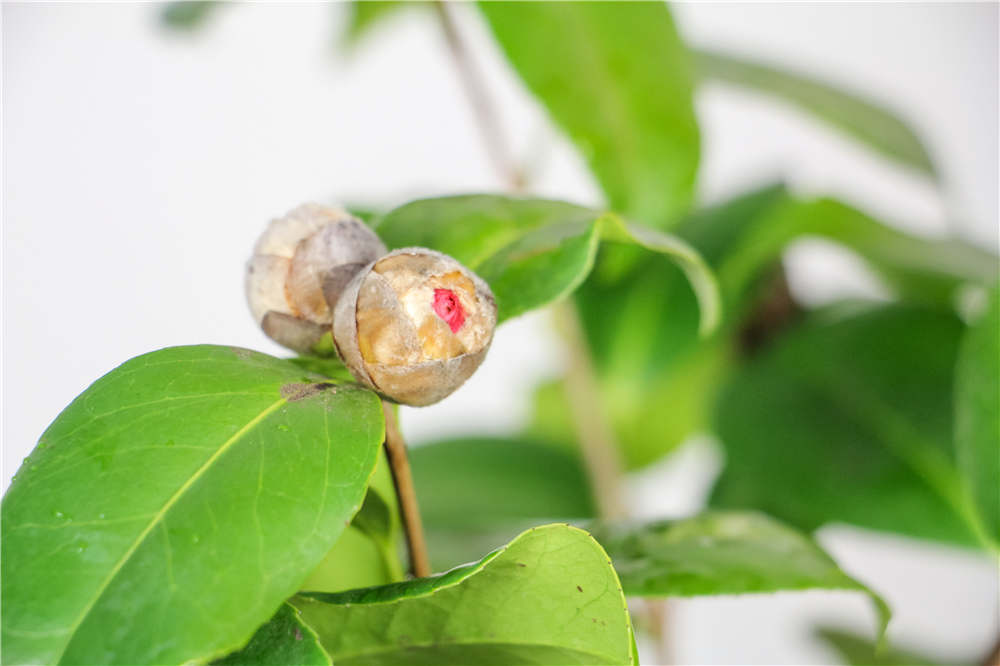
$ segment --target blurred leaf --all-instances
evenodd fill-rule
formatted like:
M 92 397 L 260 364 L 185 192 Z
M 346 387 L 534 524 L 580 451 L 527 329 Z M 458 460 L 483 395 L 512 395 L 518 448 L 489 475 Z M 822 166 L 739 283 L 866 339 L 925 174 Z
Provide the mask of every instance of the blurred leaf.
M 586 532 L 566 525 L 550 525 L 529 530 L 483 560 L 436 577 L 335 594 L 312 594 L 294 598 L 291 603 L 301 611 L 303 620 L 317 632 L 325 649 L 338 664 L 530 664 L 635 664 L 631 624 L 618 580 L 603 549 Z
M 794 73 L 772 66 L 709 50 L 694 50 L 697 73 L 702 80 L 714 80 L 749 88 L 783 99 L 858 140 L 883 155 L 936 179 L 937 173 L 925 146 L 911 127 L 893 112 L 854 94 L 810 77 Z
M 811 200 L 791 199 L 776 207 L 742 240 L 739 250 L 717 266 L 720 286 L 725 294 L 736 292 L 759 275 L 762 267 L 769 266 L 790 241 L 806 236 L 817 236 L 829 239 L 857 253 L 904 299 L 953 308 L 956 289 L 966 282 L 991 284 L 997 279 L 998 256 L 952 237 L 936 239 L 911 235 L 885 225 L 851 206 L 829 198 Z
M 716 387 L 728 371 L 737 321 L 752 301 L 744 295 L 724 294 L 729 307 L 723 333 L 709 340 L 698 340 L 698 305 L 681 272 L 669 262 L 651 254 L 638 264 L 627 280 L 609 279 L 597 272 L 576 292 L 575 299 L 601 387 L 601 397 L 629 467 L 639 467 L 659 459 L 707 423 L 709 407 Z M 710 262 L 725 258 L 760 218 L 788 196 L 781 186 L 769 186 L 737 197 L 725 203 L 698 211 L 684 220 L 676 233 L 700 247 Z M 554 441 L 576 441 L 563 387 L 559 381 L 541 386 L 537 395 L 533 432 Z
M 727 463 L 710 499 L 714 506 L 759 509 L 810 531 L 832 521 L 967 545 L 976 543 L 973 534 L 975 524 L 955 467 L 952 445 L 952 376 L 962 324 L 948 312 L 901 305 L 880 306 L 833 309 L 819 313 L 747 365 L 723 392 L 714 416 L 716 430 L 726 449 Z
M 524 199 L 492 195 L 465 195 L 415 201 L 389 212 L 375 228 L 390 249 L 413 246 L 427 247 L 449 254 L 476 272 L 491 285 L 502 321 L 563 298 L 577 288 L 591 271 L 599 244 L 601 240 L 632 245 L 662 254 L 682 269 L 698 298 L 700 309 L 700 328 L 704 333 L 713 329 L 719 319 L 719 303 L 714 278 L 698 254 L 677 238 L 646 227 L 627 224 L 614 213 L 596 211 L 562 202 L 539 199 Z
M 301 619 L 297 610 L 285 602 L 275 615 L 256 632 L 248 644 L 244 648 L 212 663 L 222 666 L 330 666 L 332 661 L 322 648 L 316 635 Z
M 974 499 L 986 532 L 996 547 L 1000 542 L 1000 385 L 1000 289 L 990 291 L 988 312 L 965 334 L 959 356 L 956 381 L 956 424 L 955 436 L 959 468 Z
M 413 1 L 377 0 L 354 0 L 346 3 L 348 10 L 348 18 L 343 39 L 346 47 L 354 47 L 370 32 L 373 27 L 389 16 L 395 14 L 398 10 L 420 6 L 429 6 L 430 3 Z
M 56 418 L 12 482 L 2 504 L 3 655 L 5 663 L 158 663 L 208 660 L 244 645 L 328 552 L 360 505 L 383 438 L 382 406 L 374 393 L 324 380 L 290 363 L 244 349 L 205 345 L 169 348 L 132 359 L 95 382 Z
M 162 5 L 161 14 L 161 20 L 168 27 L 185 30 L 191 30 L 201 27 L 212 12 L 218 8 L 222 3 L 214 1 L 206 1 L 193 0 L 180 2 L 170 2 Z
M 665 3 L 615 2 L 548 2 L 508 3 L 480 2 L 479 7 L 515 70 L 581 152 L 606 194 L 610 207 L 644 223 L 663 228 L 686 210 L 693 197 L 699 154 L 699 133 L 693 105 L 693 65 Z
M 933 666 L 935 662 L 928 657 L 918 656 L 913 652 L 899 650 L 894 648 L 888 649 L 878 646 L 871 639 L 847 632 L 831 628 L 821 628 L 816 631 L 817 637 L 834 649 L 848 666 Z
M 351 525 L 346 528 L 332 548 L 300 587 L 301 590 L 320 592 L 338 592 L 355 587 L 377 585 L 394 582 L 402 579 L 402 572 L 398 564 L 394 564 L 387 559 L 378 542 L 367 533 L 355 525 Z
M 478 526 L 520 525 L 525 521 L 539 522 L 544 519 L 572 519 L 594 517 L 595 511 L 586 476 L 578 456 L 573 452 L 527 440 L 479 437 L 458 439 L 415 447 L 409 453 L 422 516 L 429 528 L 474 528 Z
M 708 512 L 692 518 L 625 527 L 605 524 L 592 527 L 592 533 L 608 552 L 620 577 L 625 594 L 650 597 L 725 595 L 817 589 L 859 591 L 869 596 L 878 615 L 880 634 L 884 633 L 890 614 L 888 607 L 876 593 L 847 575 L 811 538 L 762 514 L 750 512 Z

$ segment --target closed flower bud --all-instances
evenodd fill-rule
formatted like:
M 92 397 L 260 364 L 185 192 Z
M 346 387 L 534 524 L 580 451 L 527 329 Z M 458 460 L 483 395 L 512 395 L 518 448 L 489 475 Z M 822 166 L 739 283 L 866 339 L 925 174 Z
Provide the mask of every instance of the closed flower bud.
M 253 256 L 247 265 L 246 290 L 251 312 L 266 334 L 280 344 L 300 352 L 315 351 L 325 334 L 330 332 L 334 305 L 345 287 L 359 270 L 386 252 L 385 246 L 369 228 L 342 209 L 306 203 L 272 222 L 256 244 Z
M 409 248 L 394 251 L 370 264 L 353 278 L 336 305 L 333 329 L 335 343 L 342 359 L 357 379 L 395 402 L 418 406 L 436 403 L 457 389 L 480 365 L 492 340 L 497 314 L 494 298 L 486 283 L 455 260 L 443 254 L 422 248 Z

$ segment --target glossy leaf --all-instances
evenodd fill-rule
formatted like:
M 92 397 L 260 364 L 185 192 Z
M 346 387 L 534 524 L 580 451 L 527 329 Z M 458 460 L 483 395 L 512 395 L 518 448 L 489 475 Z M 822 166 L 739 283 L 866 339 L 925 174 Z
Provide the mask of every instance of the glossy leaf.
M 552 2 L 506 3 L 482 2 L 478 5 L 512 66 L 569 138 L 575 143 L 606 194 L 610 207 L 651 226 L 665 227 L 686 210 L 693 196 L 699 156 L 699 133 L 693 105 L 693 65 L 665 3 L 615 2 Z
M 714 279 L 697 253 L 677 238 L 639 225 L 630 225 L 613 213 L 601 212 L 562 202 L 540 199 L 523 199 L 491 195 L 468 195 L 414 201 L 390 212 L 376 226 L 377 231 L 390 249 L 411 246 L 428 247 L 449 254 L 476 272 L 489 283 L 496 297 L 501 321 L 565 297 L 579 286 L 591 271 L 599 244 L 602 240 L 641 247 L 663 255 L 677 264 L 684 272 L 699 300 L 701 331 L 711 331 L 719 320 L 719 304 Z
M 330 666 L 333 662 L 322 648 L 316 635 L 301 619 L 297 610 L 286 602 L 281 606 L 276 614 L 256 632 L 248 644 L 244 648 L 213 663 L 222 666 Z
M 297 596 L 291 603 L 301 610 L 303 619 L 319 634 L 323 646 L 337 664 L 636 664 L 631 624 L 618 580 L 602 548 L 584 531 L 565 525 L 550 525 L 529 530 L 483 560 L 436 577 L 330 595 Z
M 914 651 L 898 649 L 894 647 L 886 648 L 878 645 L 871 639 L 847 632 L 831 628 L 821 628 L 816 633 L 818 638 L 832 647 L 847 666 L 933 666 L 936 662 L 927 656 L 918 656 Z M 947 662 L 956 666 L 959 662 Z
M 487 438 L 464 438 L 415 447 L 410 453 L 412 470 L 424 521 L 435 528 L 474 528 L 481 525 L 521 525 L 525 520 L 539 522 L 544 519 L 573 519 L 593 517 L 595 511 L 586 476 L 578 456 L 570 451 L 523 439 Z
M 709 512 L 692 518 L 628 527 L 608 525 L 592 527 L 591 531 L 611 556 L 626 595 L 657 597 L 724 595 L 818 589 L 857 591 L 868 594 L 879 617 L 880 634 L 884 632 L 889 618 L 889 608 L 878 595 L 843 572 L 837 565 L 811 538 L 762 514 L 750 512 Z
M 3 655 L 7 663 L 157 663 L 208 660 L 239 648 L 300 585 L 330 549 L 361 504 L 384 433 L 379 399 L 369 391 L 324 380 L 287 362 L 236 347 L 194 346 L 169 348 L 132 359 L 94 383 L 59 415 L 17 474 L 2 503 Z
M 773 66 L 709 50 L 696 50 L 694 54 L 698 76 L 701 80 L 718 81 L 752 89 L 784 100 L 856 139 L 881 154 L 933 178 L 937 177 L 934 165 L 926 148 L 914 130 L 894 112 L 855 94 L 805 75 L 795 73 Z
M 963 341 L 957 367 L 955 408 L 956 406 L 955 437 L 959 468 L 975 502 L 986 533 L 992 540 L 995 547 L 1000 546 L 1000 385 L 1000 290 L 992 290 L 989 297 L 990 304 L 986 313 L 966 334 Z
M 865 527 L 962 544 L 973 544 L 976 525 L 956 470 L 952 442 L 952 375 L 962 324 L 947 312 L 911 306 L 894 305 L 835 309 L 819 313 L 743 369 L 723 392 L 714 418 L 716 430 L 725 447 L 727 463 L 710 500 L 715 506 L 757 508 L 804 529 L 814 529 L 828 522 L 845 522 Z

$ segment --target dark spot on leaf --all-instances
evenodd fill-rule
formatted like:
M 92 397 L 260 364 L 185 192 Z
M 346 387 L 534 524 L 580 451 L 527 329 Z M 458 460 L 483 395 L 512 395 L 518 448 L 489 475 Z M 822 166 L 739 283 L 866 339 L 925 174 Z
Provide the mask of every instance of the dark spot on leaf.
M 518 562 L 517 565 L 520 567 L 526 567 L 527 565 L 523 563 Z
M 289 383 L 282 386 L 280 390 L 281 396 L 290 402 L 299 401 L 317 394 L 328 389 L 336 392 L 336 385 L 328 382 L 322 382 L 318 383 Z
M 235 347 L 230 347 L 231 351 L 241 360 L 249 360 L 252 356 L 252 352 L 246 349 L 233 346 Z
M 577 585 L 576 587 L 578 591 L 582 593 L 583 591 L 581 586 Z

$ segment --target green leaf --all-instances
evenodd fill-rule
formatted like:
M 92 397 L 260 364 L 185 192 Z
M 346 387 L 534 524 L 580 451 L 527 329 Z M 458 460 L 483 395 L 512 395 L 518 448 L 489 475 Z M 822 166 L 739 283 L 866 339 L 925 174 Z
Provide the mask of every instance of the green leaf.
M 577 520 L 596 516 L 588 480 L 578 455 L 571 449 L 554 447 L 531 438 L 494 438 L 479 437 L 450 440 L 411 448 L 410 459 L 433 566 L 438 572 L 475 559 L 482 553 L 500 546 L 530 526 L 553 520 Z
M 550 525 L 529 530 L 483 560 L 436 577 L 330 595 L 297 596 L 291 602 L 320 637 L 323 646 L 338 664 L 636 664 L 631 624 L 619 582 L 606 554 L 587 532 L 565 525 Z
M 955 405 L 956 409 L 955 436 L 959 468 L 976 505 L 986 533 L 996 546 L 1000 543 L 1000 385 L 1000 290 L 995 289 L 990 292 L 990 304 L 987 312 L 965 335 L 959 356 L 957 369 Z
M 726 449 L 727 463 L 710 500 L 717 507 L 754 507 L 809 531 L 834 521 L 960 544 L 974 544 L 975 524 L 955 467 L 952 443 L 952 376 L 962 323 L 950 313 L 913 306 L 892 305 L 834 309 L 819 313 L 746 366 L 723 392 L 714 417 L 716 430 Z
M 163 5 L 161 11 L 161 20 L 167 27 L 183 30 L 191 30 L 201 27 L 207 19 L 222 3 L 215 1 L 192 0 L 180 2 L 170 2 Z
M 693 518 L 629 527 L 602 525 L 591 528 L 593 535 L 605 548 L 613 561 L 627 595 L 658 597 L 725 595 L 818 589 L 858 591 L 868 594 L 878 614 L 880 635 L 884 633 L 890 614 L 888 607 L 878 595 L 843 572 L 837 565 L 811 538 L 762 514 L 750 512 L 708 512 Z
M 821 628 L 816 631 L 816 636 L 834 649 L 848 666 L 933 666 L 936 662 L 928 657 L 918 655 L 912 651 L 893 648 L 888 649 L 878 645 L 870 639 L 851 633 L 831 628 Z M 948 662 L 954 664 L 958 662 Z
M 375 228 L 390 249 L 411 246 L 427 247 L 449 254 L 476 272 L 489 283 L 496 297 L 501 321 L 565 297 L 579 286 L 591 271 L 599 244 L 602 240 L 645 248 L 671 259 L 683 270 L 699 300 L 702 332 L 713 330 L 719 319 L 719 304 L 714 278 L 698 254 L 677 238 L 645 227 L 626 224 L 619 216 L 562 202 L 539 199 L 523 199 L 491 195 L 465 195 L 415 201 L 389 212 Z
M 480 3 L 479 7 L 513 67 L 582 154 L 606 194 L 610 207 L 644 223 L 663 228 L 686 210 L 693 197 L 699 156 L 699 133 L 693 105 L 693 62 L 678 34 L 665 3 L 571 2 Z
M 320 562 L 360 506 L 384 435 L 380 400 L 369 391 L 324 380 L 284 361 L 244 349 L 214 346 L 168 348 L 132 359 L 95 382 L 59 415 L 19 471 L 2 503 L 3 657 L 8 663 L 159 663 L 207 660 L 241 647 Z
M 951 238 L 927 238 L 910 235 L 883 224 L 859 210 L 833 199 L 822 198 L 813 200 L 789 199 L 769 212 L 742 240 L 738 249 L 716 266 L 721 290 L 727 295 L 738 293 L 755 279 L 764 267 L 770 266 L 790 241 L 806 236 L 819 236 L 839 244 L 857 253 L 904 299 L 952 308 L 958 287 L 966 283 L 994 284 L 998 269 L 998 256 L 959 240 Z
M 569 519 L 593 517 L 595 511 L 586 476 L 578 456 L 573 452 L 524 439 L 483 438 L 458 439 L 415 447 L 410 453 L 412 471 L 423 518 L 427 525 L 437 528 L 474 528 L 480 525 L 521 525 L 525 521 L 537 522 L 543 519 Z
M 932 178 L 937 178 L 936 170 L 926 148 L 912 128 L 892 111 L 852 93 L 813 78 L 768 65 L 709 50 L 696 50 L 694 54 L 698 76 L 703 80 L 713 80 L 757 90 L 782 99 L 849 135 L 885 156 L 919 171 Z
M 610 267 L 602 263 L 574 296 L 601 388 L 601 398 L 629 468 L 647 465 L 675 448 L 690 435 L 707 424 L 711 401 L 731 362 L 736 323 L 751 301 L 747 296 L 724 295 L 728 305 L 721 333 L 708 341 L 699 339 L 699 308 L 683 274 L 672 263 L 652 254 L 637 263 L 626 281 L 601 271 Z M 684 219 L 676 233 L 698 247 L 707 261 L 716 262 L 729 255 L 756 223 L 787 196 L 782 186 L 769 186 L 702 210 Z M 573 426 L 565 416 L 570 412 L 561 381 L 539 387 L 531 432 L 553 441 L 576 441 Z
M 280 664 L 286 666 L 330 666 L 332 661 L 322 648 L 316 635 L 301 619 L 298 610 L 284 602 L 275 615 L 256 632 L 248 644 L 244 648 L 212 663 L 222 666 L 263 666 Z

